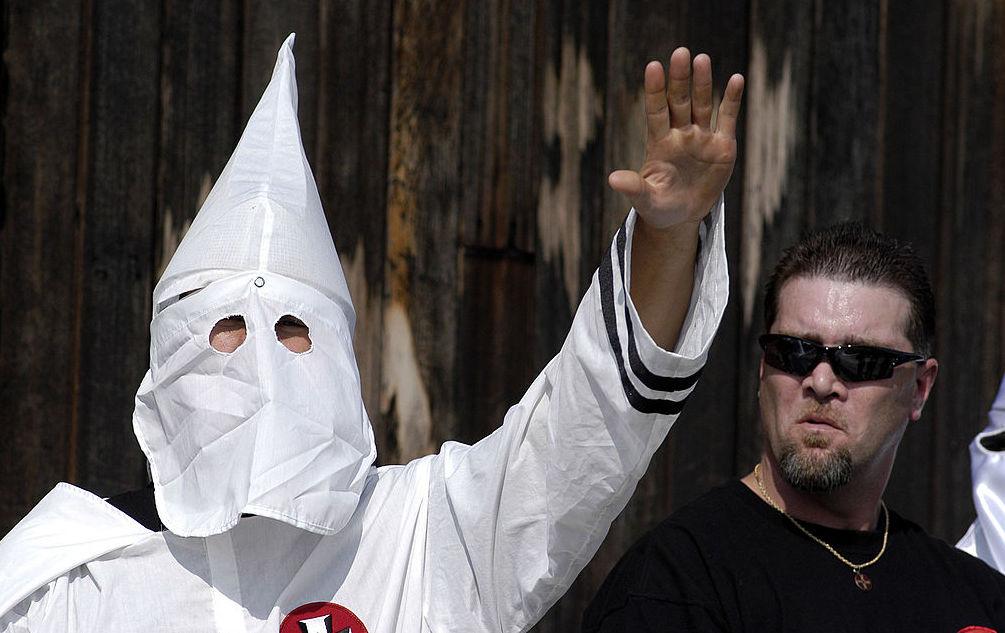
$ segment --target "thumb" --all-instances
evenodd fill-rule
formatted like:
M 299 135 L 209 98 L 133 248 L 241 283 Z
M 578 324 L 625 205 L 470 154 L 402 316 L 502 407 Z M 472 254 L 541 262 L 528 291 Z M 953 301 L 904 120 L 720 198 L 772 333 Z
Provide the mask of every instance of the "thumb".
M 614 190 L 628 197 L 633 203 L 646 192 L 646 184 L 643 178 L 636 172 L 628 170 L 619 170 L 611 173 L 608 178 L 609 186 Z

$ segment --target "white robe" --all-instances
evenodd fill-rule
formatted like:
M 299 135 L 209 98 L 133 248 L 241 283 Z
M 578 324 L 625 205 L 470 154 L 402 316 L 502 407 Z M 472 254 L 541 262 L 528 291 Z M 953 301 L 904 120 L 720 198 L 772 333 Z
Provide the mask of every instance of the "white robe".
M 61 483 L 0 544 L 0 632 L 51 632 L 135 631 L 152 632 L 329 631 L 375 632 L 522 631 L 530 628 L 567 589 L 598 548 L 616 515 L 622 510 L 695 383 L 726 304 L 728 290 L 721 201 L 702 225 L 702 244 L 695 276 L 695 291 L 676 352 L 660 350 L 645 331 L 627 293 L 634 211 L 615 239 L 578 310 L 570 334 L 560 350 L 493 434 L 471 446 L 448 441 L 439 452 L 404 465 L 371 469 L 357 509 L 346 527 L 334 535 L 321 536 L 263 516 L 245 517 L 231 530 L 209 537 L 179 537 L 167 531 L 150 532 L 96 496 Z M 297 608 L 310 603 L 333 603 L 328 615 L 283 621 Z

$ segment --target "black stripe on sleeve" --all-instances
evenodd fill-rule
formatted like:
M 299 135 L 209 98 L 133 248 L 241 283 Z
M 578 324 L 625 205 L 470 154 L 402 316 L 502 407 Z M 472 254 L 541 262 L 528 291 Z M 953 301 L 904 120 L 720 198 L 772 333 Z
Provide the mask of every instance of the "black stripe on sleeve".
M 677 415 L 682 409 L 688 397 L 680 401 L 653 399 L 648 398 L 639 393 L 629 379 L 624 363 L 617 327 L 614 295 L 613 254 L 608 253 L 602 260 L 598 276 L 605 327 L 626 397 L 630 405 L 641 413 L 646 414 Z M 624 224 L 618 234 L 624 231 Z
M 642 384 L 653 390 L 660 391 L 678 391 L 690 388 L 696 384 L 702 372 L 702 368 L 690 376 L 679 377 L 671 376 L 661 376 L 652 372 L 646 367 L 639 354 L 634 334 L 631 316 L 627 299 L 624 306 L 624 315 L 628 337 L 628 353 L 629 365 Z M 616 237 L 616 246 L 623 289 L 627 287 L 625 276 L 626 226 L 623 224 Z

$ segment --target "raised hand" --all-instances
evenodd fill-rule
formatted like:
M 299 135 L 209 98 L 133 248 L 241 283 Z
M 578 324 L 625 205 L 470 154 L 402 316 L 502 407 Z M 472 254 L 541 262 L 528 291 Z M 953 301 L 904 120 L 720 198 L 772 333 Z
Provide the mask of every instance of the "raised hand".
M 660 62 L 650 62 L 645 69 L 645 104 L 647 124 L 646 158 L 640 171 L 616 171 L 608 177 L 611 187 L 629 197 L 641 220 L 635 224 L 632 246 L 631 296 L 645 327 L 655 342 L 666 350 L 674 349 L 686 316 L 693 287 L 695 258 L 699 225 L 722 193 L 732 172 L 736 156 L 735 130 L 744 84 L 742 75 L 733 75 L 728 82 L 716 118 L 716 129 L 712 129 L 712 84 L 711 61 L 707 55 L 698 55 L 692 64 L 689 49 L 679 48 L 671 54 L 668 89 Z
M 743 76 L 735 73 L 728 81 L 716 118 L 716 127 L 712 130 L 712 80 L 711 61 L 708 55 L 700 54 L 693 59 L 693 71 L 689 49 L 680 47 L 671 54 L 669 69 L 669 88 L 667 88 L 662 64 L 653 60 L 646 66 L 644 79 L 647 128 L 646 159 L 638 172 L 625 170 L 614 171 L 609 177 L 609 186 L 628 197 L 644 222 L 653 229 L 666 229 L 691 224 L 696 226 L 707 214 L 724 189 L 732 172 L 736 156 L 735 130 L 744 86 Z

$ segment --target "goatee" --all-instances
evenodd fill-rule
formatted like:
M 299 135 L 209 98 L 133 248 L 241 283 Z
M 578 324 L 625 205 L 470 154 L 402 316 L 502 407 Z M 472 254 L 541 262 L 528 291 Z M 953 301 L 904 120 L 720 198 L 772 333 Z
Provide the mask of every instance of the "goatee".
M 804 449 L 826 449 L 829 444 L 827 439 L 819 435 L 808 435 L 799 447 L 794 441 L 783 445 L 778 460 L 782 476 L 788 484 L 802 491 L 812 493 L 829 493 L 849 482 L 852 474 L 852 460 L 849 450 L 842 448 L 822 452 L 816 451 L 812 452 Z

